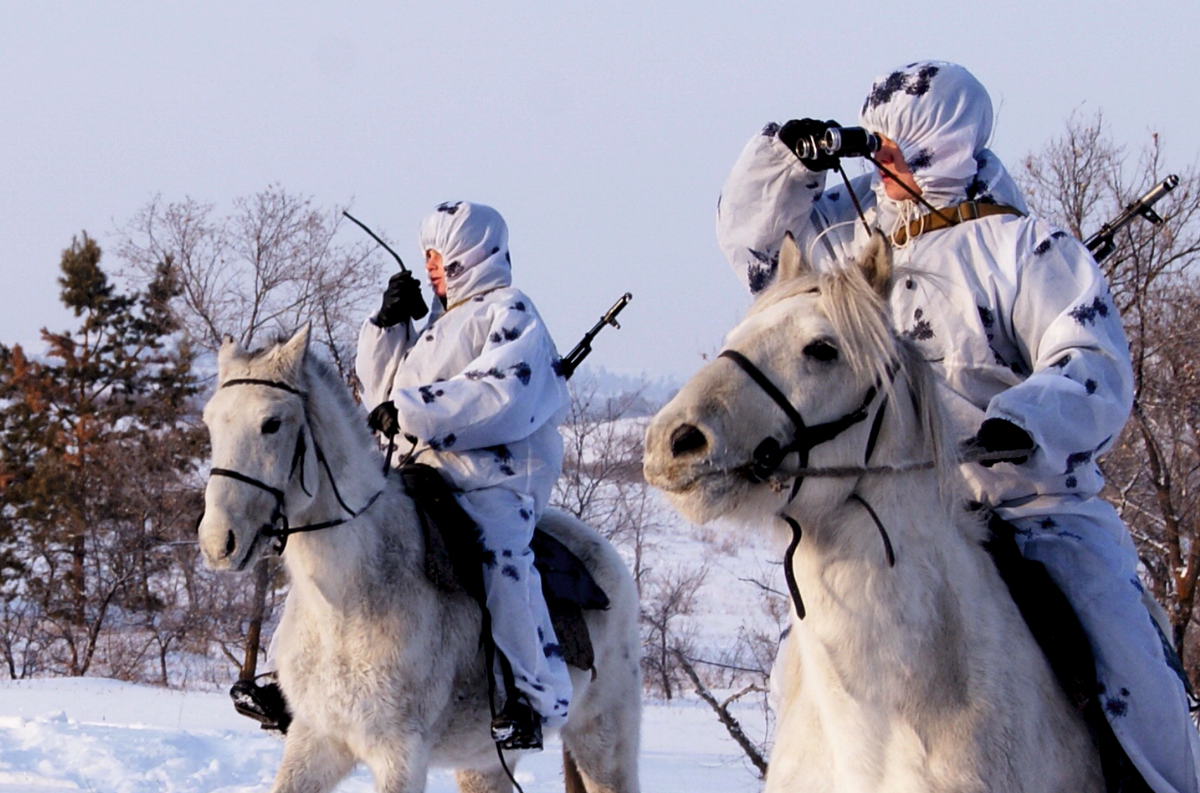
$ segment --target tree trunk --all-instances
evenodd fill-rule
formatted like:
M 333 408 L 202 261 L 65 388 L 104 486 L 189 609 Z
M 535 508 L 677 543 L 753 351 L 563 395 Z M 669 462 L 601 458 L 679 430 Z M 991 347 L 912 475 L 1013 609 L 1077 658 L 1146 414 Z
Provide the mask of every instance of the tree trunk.
M 266 601 L 270 576 L 268 558 L 264 557 L 257 562 L 254 571 L 255 586 L 251 608 L 251 615 L 247 633 L 244 659 L 237 679 L 251 681 L 256 677 L 258 657 L 261 645 L 262 628 L 266 610 Z

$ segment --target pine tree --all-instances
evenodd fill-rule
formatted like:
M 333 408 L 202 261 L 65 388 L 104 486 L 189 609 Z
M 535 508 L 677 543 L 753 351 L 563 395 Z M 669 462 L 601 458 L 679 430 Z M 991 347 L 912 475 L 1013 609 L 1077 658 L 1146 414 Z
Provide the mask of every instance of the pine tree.
M 142 608 L 152 607 L 150 554 L 162 511 L 147 503 L 149 496 L 183 492 L 183 480 L 203 451 L 190 400 L 197 392 L 189 349 L 172 341 L 177 329 L 166 306 L 178 290 L 165 261 L 143 293 L 120 293 L 100 265 L 100 246 L 84 233 L 61 256 L 61 300 L 80 321 L 75 331 L 42 332 L 47 352 L 34 360 L 19 346 L 0 346 L 0 549 L 0 574 L 9 573 L 4 597 L 35 603 L 48 649 L 48 667 L 79 675 L 87 672 L 111 607 Z

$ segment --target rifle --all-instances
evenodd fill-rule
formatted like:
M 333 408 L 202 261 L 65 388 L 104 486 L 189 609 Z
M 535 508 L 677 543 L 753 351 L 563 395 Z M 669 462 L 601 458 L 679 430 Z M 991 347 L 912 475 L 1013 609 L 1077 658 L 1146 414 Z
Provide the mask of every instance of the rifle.
M 617 301 L 583 337 L 579 343 L 565 356 L 561 360 L 561 366 L 564 378 L 569 378 L 584 359 L 592 351 L 591 343 L 601 330 L 608 324 L 620 330 L 616 317 L 632 298 L 632 294 L 627 292 Z
M 1136 201 L 1128 205 L 1119 216 L 1103 225 L 1100 230 L 1087 239 L 1084 243 L 1098 263 L 1114 251 L 1115 246 L 1114 235 L 1140 215 L 1153 225 L 1158 226 L 1164 222 L 1163 218 L 1153 211 L 1152 206 L 1178 185 L 1180 178 L 1176 175 L 1170 175 Z

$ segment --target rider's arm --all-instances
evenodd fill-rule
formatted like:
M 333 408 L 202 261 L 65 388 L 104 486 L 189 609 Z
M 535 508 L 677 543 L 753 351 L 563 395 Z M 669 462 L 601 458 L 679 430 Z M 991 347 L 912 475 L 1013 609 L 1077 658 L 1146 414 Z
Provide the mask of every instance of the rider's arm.
M 810 171 L 778 138 L 776 125 L 771 124 L 747 143 L 726 180 L 718 204 L 716 227 L 718 243 L 735 272 L 754 294 L 772 283 L 784 232 L 792 231 L 805 258 L 819 267 L 832 251 L 816 238 L 823 230 L 856 217 L 853 205 L 840 182 L 826 188 L 827 171 Z M 855 180 L 856 192 L 867 193 L 868 178 Z M 851 227 L 838 237 L 852 237 L 854 232 Z
M 1010 316 L 1011 332 L 1033 372 L 1026 380 L 991 399 L 986 417 L 1008 419 L 1030 433 L 1038 449 L 1028 462 L 1038 479 L 1057 479 L 1067 491 L 1087 485 L 1094 475 L 1094 457 L 1111 446 L 1124 425 L 1132 405 L 1133 379 L 1128 347 L 1120 317 L 1102 273 L 1083 245 L 1071 236 L 1044 223 L 1031 221 L 1025 225 L 1017 271 L 1018 287 Z
M 369 410 L 388 399 L 399 362 L 415 339 L 415 331 L 412 321 L 406 321 L 387 328 L 380 327 L 369 317 L 360 329 L 355 366 L 356 373 L 363 387 L 363 403 Z

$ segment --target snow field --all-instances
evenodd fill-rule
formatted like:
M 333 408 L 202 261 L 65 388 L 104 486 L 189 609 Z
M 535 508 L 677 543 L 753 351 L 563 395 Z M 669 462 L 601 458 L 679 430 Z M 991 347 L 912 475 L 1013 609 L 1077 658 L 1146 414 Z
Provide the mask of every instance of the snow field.
M 185 692 L 93 678 L 57 679 L 0 682 L 0 793 L 47 793 L 51 791 L 95 791 L 105 793 L 260 793 L 268 790 L 282 752 L 282 742 L 234 712 L 227 696 L 220 692 Z M 642 780 L 646 793 L 693 790 L 756 791 L 760 785 L 707 706 L 693 701 L 676 701 L 670 704 L 648 702 L 643 723 Z M 516 776 L 527 793 L 561 792 L 560 743 L 552 738 L 544 752 L 524 758 Z M 341 793 L 367 793 L 373 789 L 368 772 L 360 768 L 336 789 Z M 438 768 L 429 774 L 429 793 L 450 793 L 455 790 L 452 772 Z

